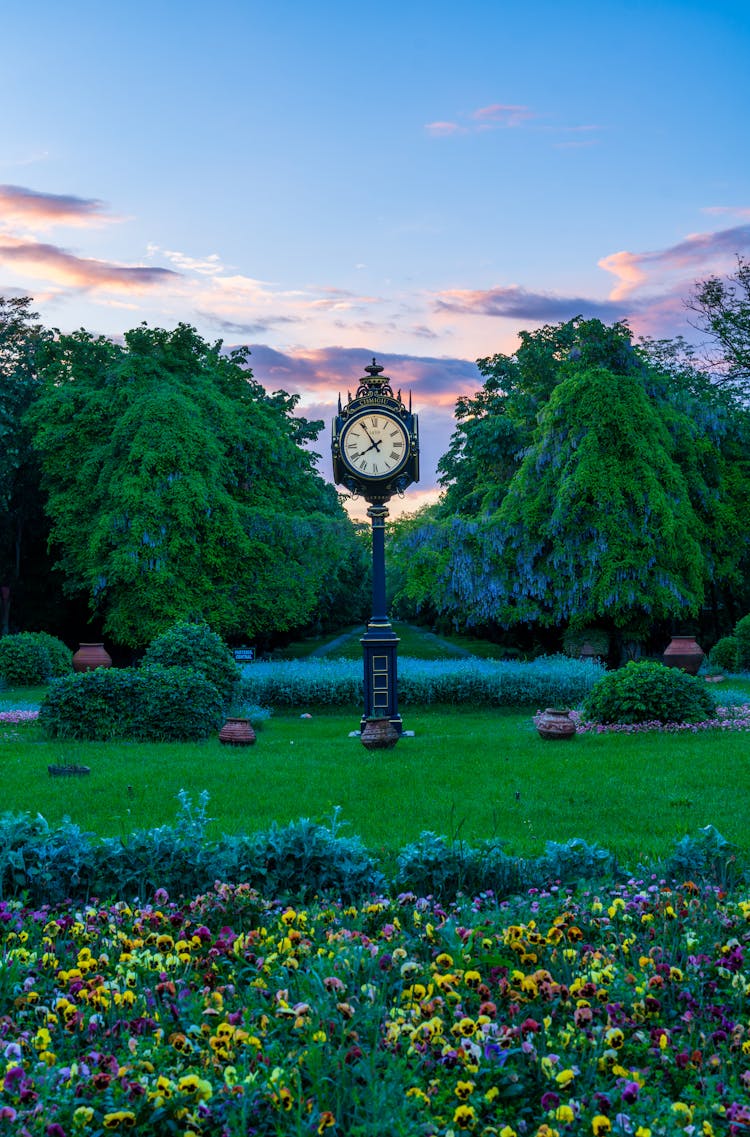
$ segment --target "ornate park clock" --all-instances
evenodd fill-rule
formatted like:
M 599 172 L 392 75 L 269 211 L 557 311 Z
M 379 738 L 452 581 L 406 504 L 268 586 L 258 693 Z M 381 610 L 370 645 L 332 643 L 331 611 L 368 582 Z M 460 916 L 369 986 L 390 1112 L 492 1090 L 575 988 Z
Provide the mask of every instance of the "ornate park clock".
M 385 519 L 388 513 L 386 502 L 395 494 L 400 494 L 419 478 L 419 448 L 417 416 L 402 401 L 400 391 L 394 395 L 389 379 L 381 374 L 384 369 L 373 360 L 354 393 L 343 408 L 339 397 L 338 414 L 333 424 L 332 445 L 334 481 L 369 502 L 368 515 L 372 521 L 373 577 L 373 612 L 363 638 L 365 708 L 362 720 L 362 729 L 369 718 L 390 719 L 400 735 L 402 723 L 398 710 L 397 681 L 397 637 L 391 628 L 386 608 L 385 565 Z

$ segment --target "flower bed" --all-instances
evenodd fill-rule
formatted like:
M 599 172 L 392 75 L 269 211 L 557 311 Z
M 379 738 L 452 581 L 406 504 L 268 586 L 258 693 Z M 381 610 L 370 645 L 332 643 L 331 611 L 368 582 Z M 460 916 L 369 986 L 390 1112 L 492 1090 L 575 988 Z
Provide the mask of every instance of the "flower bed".
M 569 1134 L 743 1134 L 750 1125 L 750 975 L 744 957 L 750 943 L 750 901 L 687 883 L 673 890 L 655 878 L 588 893 L 552 890 L 497 905 L 491 895 L 446 908 L 408 894 L 349 907 L 323 901 L 302 910 L 263 899 L 247 886 L 216 885 L 213 891 L 179 906 L 158 892 L 149 906 L 95 905 L 57 911 L 0 903 L 0 1046 L 5 1054 L 0 1099 L 0 1133 L 62 1137 L 129 1129 L 141 1135 L 176 1133 L 182 1137 L 296 1134 L 442 1136 L 465 1133 L 545 1137 Z
M 0 722 L 16 724 L 34 721 L 38 718 L 39 710 L 17 709 L 12 710 L 0 711 Z
M 695 733 L 706 730 L 743 731 L 750 730 L 750 702 L 739 706 L 735 705 L 726 707 L 716 706 L 716 716 L 710 719 L 694 723 L 678 722 L 664 722 L 657 720 L 640 723 L 601 723 L 584 721 L 580 713 L 572 710 L 570 716 L 576 726 L 576 732 L 580 734 L 591 733 L 637 733 L 647 731 L 667 733 Z

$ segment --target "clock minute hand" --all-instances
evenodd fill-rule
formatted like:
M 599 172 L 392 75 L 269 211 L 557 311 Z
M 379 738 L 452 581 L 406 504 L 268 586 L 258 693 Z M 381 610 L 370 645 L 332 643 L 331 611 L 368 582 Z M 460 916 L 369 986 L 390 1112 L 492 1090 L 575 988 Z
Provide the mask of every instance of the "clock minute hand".
M 371 445 L 367 450 L 374 448 L 379 450 L 382 440 L 375 441 L 365 425 L 362 424 L 364 430 L 368 437 L 370 441 Z

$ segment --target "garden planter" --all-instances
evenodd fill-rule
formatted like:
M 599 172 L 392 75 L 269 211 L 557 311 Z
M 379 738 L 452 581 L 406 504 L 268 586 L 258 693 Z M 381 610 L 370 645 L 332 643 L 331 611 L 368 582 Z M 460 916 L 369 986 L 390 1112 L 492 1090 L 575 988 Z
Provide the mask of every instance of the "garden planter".
M 536 727 L 541 738 L 547 740 L 554 740 L 571 739 L 576 735 L 576 727 L 567 709 L 553 708 L 548 708 L 535 718 Z
M 73 656 L 73 669 L 77 672 L 83 672 L 102 667 L 108 668 L 112 666 L 112 660 L 102 643 L 81 643 L 78 650 Z
M 228 718 L 219 733 L 219 739 L 221 743 L 236 746 L 245 746 L 254 744 L 256 740 L 256 735 L 249 719 L 242 718 Z
M 704 653 L 693 636 L 674 636 L 663 654 L 663 663 L 668 666 L 678 667 L 687 673 L 693 676 L 697 674 L 704 658 Z
M 399 738 L 399 732 L 392 722 L 386 718 L 372 718 L 367 720 L 361 735 L 361 742 L 368 750 L 389 749 L 395 745 Z

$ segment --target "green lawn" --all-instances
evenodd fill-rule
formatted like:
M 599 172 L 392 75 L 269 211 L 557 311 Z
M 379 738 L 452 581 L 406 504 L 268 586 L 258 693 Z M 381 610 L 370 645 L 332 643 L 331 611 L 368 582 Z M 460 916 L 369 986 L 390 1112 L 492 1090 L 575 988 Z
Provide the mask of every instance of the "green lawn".
M 398 647 L 399 655 L 422 659 L 454 659 L 473 655 L 485 658 L 504 658 L 504 651 L 501 645 L 463 635 L 438 635 L 402 622 L 395 621 L 392 626 L 400 641 Z M 360 638 L 365 630 L 364 624 L 349 629 L 332 640 L 330 636 L 309 638 L 289 645 L 281 654 L 286 658 L 303 658 L 318 654 L 333 658 L 362 659 Z
M 368 752 L 348 732 L 358 726 L 359 710 L 353 707 L 350 713 L 320 713 L 309 719 L 278 713 L 262 726 L 255 747 L 240 749 L 224 747 L 215 738 L 200 744 L 72 743 L 44 741 L 35 724 L 13 727 L 0 723 L 0 772 L 3 788 L 3 809 L 41 812 L 52 824 L 66 815 L 86 829 L 108 836 L 170 822 L 176 814 L 178 790 L 185 788 L 196 798 L 203 788 L 209 791 L 214 834 L 253 830 L 305 816 L 325 821 L 339 805 L 343 819 L 373 850 L 396 850 L 426 829 L 472 841 L 485 837 L 505 839 L 509 852 L 535 855 L 547 841 L 582 837 L 616 851 L 627 864 L 641 857 L 669 852 L 677 839 L 710 823 L 744 850 L 750 852 L 750 735 L 719 732 L 675 735 L 582 735 L 569 742 L 544 742 L 536 735 L 529 712 L 432 710 L 404 712 L 405 728 L 415 730 L 414 738 L 403 738 L 391 752 Z M 89 777 L 51 778 L 46 766 L 66 763 L 91 766 Z

